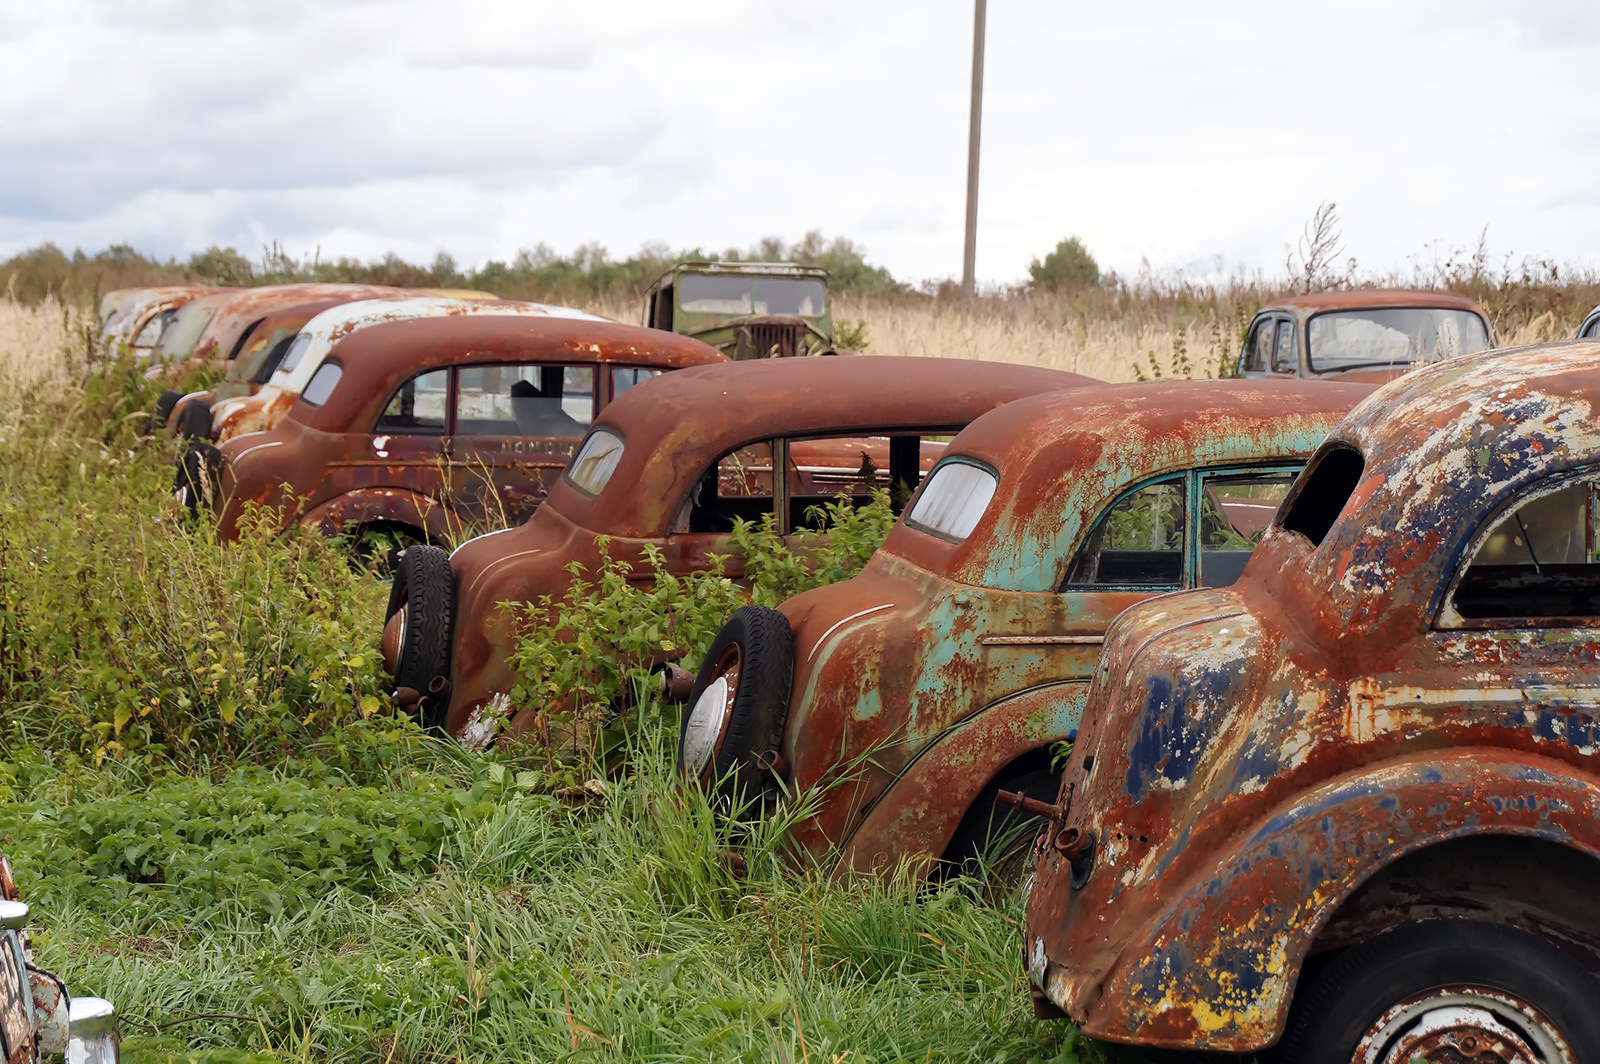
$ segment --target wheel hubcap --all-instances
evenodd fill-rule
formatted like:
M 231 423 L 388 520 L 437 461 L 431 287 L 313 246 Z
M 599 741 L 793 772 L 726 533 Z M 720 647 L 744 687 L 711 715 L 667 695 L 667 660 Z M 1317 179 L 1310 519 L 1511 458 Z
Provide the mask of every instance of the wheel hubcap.
M 723 743 L 736 694 L 741 661 L 738 649 L 735 645 L 725 652 L 714 670 L 714 677 L 691 708 L 686 724 L 683 743 L 683 768 L 690 777 L 703 780 L 711 770 L 715 756 Z
M 1420 1059 L 1430 1064 L 1576 1064 L 1576 1058 L 1563 1035 L 1538 1009 L 1507 992 L 1479 986 L 1446 986 L 1419 993 L 1391 1007 L 1371 1025 L 1357 1047 L 1353 1064 L 1409 1064 Z
M 403 599 L 401 605 L 385 625 L 380 640 L 380 653 L 386 669 L 391 676 L 397 676 L 405 640 L 409 602 Z

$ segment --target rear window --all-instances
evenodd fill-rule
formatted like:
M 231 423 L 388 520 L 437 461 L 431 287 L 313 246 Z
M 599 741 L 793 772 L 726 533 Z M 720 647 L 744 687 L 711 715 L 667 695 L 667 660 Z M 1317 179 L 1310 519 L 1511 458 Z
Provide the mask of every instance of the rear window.
M 953 460 L 941 465 L 934 470 L 907 514 L 907 523 L 913 527 L 958 542 L 970 535 L 989 504 L 997 488 L 998 477 L 991 469 L 970 462 Z
M 342 377 L 342 366 L 335 362 L 326 362 L 318 369 L 302 393 L 301 398 L 310 405 L 320 406 L 329 398 Z
M 569 465 L 566 476 L 573 486 L 591 496 L 597 495 L 603 490 L 617 467 L 624 450 L 624 442 L 621 437 L 606 429 L 596 429 L 585 441 Z
M 312 341 L 311 335 L 307 333 L 298 334 L 284 356 L 279 368 L 286 373 L 292 372 L 302 360 Z

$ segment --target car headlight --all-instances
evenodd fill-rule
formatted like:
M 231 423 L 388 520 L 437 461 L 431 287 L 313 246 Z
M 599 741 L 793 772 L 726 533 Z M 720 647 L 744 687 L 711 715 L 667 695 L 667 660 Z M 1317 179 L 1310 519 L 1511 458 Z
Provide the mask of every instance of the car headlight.
M 66 1057 L 67 1064 L 119 1064 L 119 1031 L 115 1008 L 108 1000 L 94 997 L 74 997 L 69 1005 L 69 1036 Z

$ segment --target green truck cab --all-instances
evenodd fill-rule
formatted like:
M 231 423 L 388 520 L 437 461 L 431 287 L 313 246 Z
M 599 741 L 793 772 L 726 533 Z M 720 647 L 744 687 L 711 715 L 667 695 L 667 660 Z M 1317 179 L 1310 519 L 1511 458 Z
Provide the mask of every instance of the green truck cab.
M 827 295 L 828 272 L 819 267 L 786 263 L 693 261 L 678 263 L 667 270 L 648 288 L 643 325 L 699 339 L 736 360 L 837 354 Z

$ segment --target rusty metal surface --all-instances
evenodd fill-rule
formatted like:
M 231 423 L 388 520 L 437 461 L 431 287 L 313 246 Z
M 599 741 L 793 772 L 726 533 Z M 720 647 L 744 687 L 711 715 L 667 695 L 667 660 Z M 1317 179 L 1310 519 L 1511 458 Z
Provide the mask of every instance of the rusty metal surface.
M 3 1042 L 6 1064 L 33 1064 L 36 1059 L 36 1040 L 33 1028 L 32 1002 L 21 940 L 16 931 L 0 931 L 0 1038 Z
M 943 854 L 963 816 L 981 791 L 1007 766 L 1029 756 L 1041 758 L 1076 727 L 1105 628 L 1119 612 L 1157 592 L 1113 587 L 1060 590 L 1069 565 L 1100 515 L 1129 489 L 1151 478 L 1195 470 L 1296 468 L 1369 387 L 1293 382 L 1181 382 L 1093 387 L 1026 399 L 974 422 L 950 444 L 947 456 L 971 460 L 999 472 L 999 489 L 970 534 L 959 543 L 920 530 L 902 519 L 861 575 L 784 602 L 794 637 L 794 685 L 781 748 L 791 788 L 826 787 L 817 816 L 798 828 L 794 838 L 818 859 L 839 846 L 841 871 L 886 871 L 905 860 L 925 870 Z
M 340 318 L 325 355 L 344 369 L 340 384 L 322 407 L 298 403 L 283 389 L 290 412 L 268 431 L 236 436 L 223 443 L 221 536 L 234 537 L 246 501 L 278 508 L 285 523 L 301 519 L 332 534 L 348 526 L 384 522 L 423 531 L 438 542 L 457 542 L 469 526 L 501 517 L 524 520 L 544 498 L 548 485 L 565 465 L 578 438 L 374 434 L 374 424 L 398 387 L 418 373 L 449 366 L 558 363 L 596 366 L 596 387 L 604 383 L 606 366 L 670 369 L 726 361 L 715 349 L 686 338 L 583 316 L 558 316 L 528 310 L 529 304 L 461 303 L 471 311 L 404 318 Z M 336 316 L 366 304 L 337 308 Z M 599 386 L 601 404 L 609 390 Z
M 342 283 L 299 283 L 253 287 L 237 291 L 221 304 L 185 357 L 188 362 L 222 362 L 228 358 L 243 331 L 267 314 L 289 306 L 326 300 L 351 301 L 384 298 L 403 298 L 409 294 L 407 290 L 388 286 Z
M 124 290 L 124 295 L 101 326 L 101 344 L 109 351 L 118 344 L 129 345 L 150 320 L 164 311 L 178 309 L 201 297 L 232 291 L 233 289 L 211 286 L 183 285 Z
M 309 338 L 309 346 L 295 367 L 277 369 L 265 385 L 250 395 L 222 401 L 213 410 L 213 439 L 220 442 L 242 434 L 263 431 L 272 427 L 286 414 L 333 346 L 357 331 L 382 323 L 431 317 L 513 316 L 562 317 L 593 321 L 605 320 L 579 311 L 521 301 L 404 296 L 361 300 L 326 310 L 308 321 L 301 332 Z
M 662 548 L 669 571 L 683 573 L 709 567 L 709 555 L 729 553 L 726 533 L 686 531 L 678 519 L 696 485 L 722 454 L 770 438 L 955 430 L 1004 403 L 1042 392 L 1096 383 L 1078 375 L 1033 367 L 957 360 L 877 357 L 774 360 L 684 370 L 623 395 L 595 422 L 620 434 L 627 444 L 606 488 L 592 498 L 562 479 L 553 484 L 548 502 L 523 526 L 467 542 L 451 557 L 458 590 L 452 652 L 452 693 L 446 726 L 459 736 L 468 730 L 485 705 L 509 692 L 513 678 L 506 662 L 517 635 L 511 617 L 497 605 L 503 601 L 534 602 L 546 594 L 559 600 L 571 582 L 565 566 L 575 561 L 593 569 L 600 562 L 595 536 L 608 536 L 612 557 L 638 563 L 648 543 Z M 733 559 L 729 575 L 742 573 Z
M 1600 462 L 1600 343 L 1572 343 L 1464 356 L 1414 370 L 1358 407 L 1336 429 L 1322 454 L 1352 446 L 1365 458 L 1352 491 L 1320 544 L 1276 522 L 1233 587 L 1168 596 L 1132 607 L 1110 627 L 1064 782 L 1053 832 L 1071 828 L 1098 841 L 1087 872 L 1047 849 L 1028 908 L 1024 942 L 1031 981 L 1093 1037 L 1150 1045 L 1247 1053 L 1278 1038 L 1305 957 L 1358 940 L 1418 911 L 1510 920 L 1585 952 L 1600 967 L 1600 914 L 1592 904 L 1592 885 L 1600 871 L 1600 622 L 1595 619 L 1470 621 L 1455 609 L 1452 588 L 1471 553 L 1504 508 L 1537 484 Z M 1514 886 L 1497 893 L 1484 885 L 1538 854 L 1553 871 L 1543 898 Z M 1458 905 L 1440 878 L 1395 869 L 1434 855 L 1451 855 L 1451 882 L 1475 884 L 1483 896 Z M 1322 484 L 1313 473 L 1300 479 L 1283 513 L 1294 513 L 1302 492 L 1314 507 Z M 1493 841 L 1500 850 L 1461 850 Z

